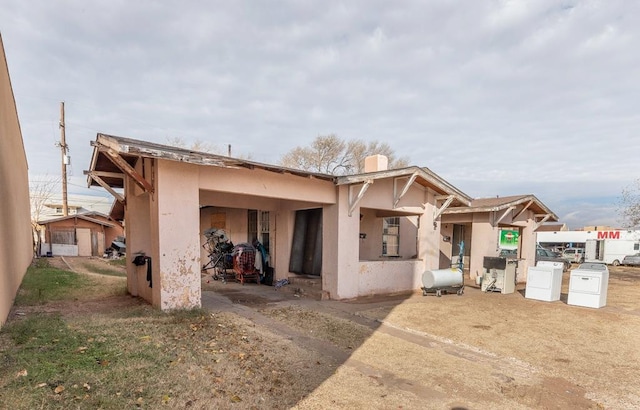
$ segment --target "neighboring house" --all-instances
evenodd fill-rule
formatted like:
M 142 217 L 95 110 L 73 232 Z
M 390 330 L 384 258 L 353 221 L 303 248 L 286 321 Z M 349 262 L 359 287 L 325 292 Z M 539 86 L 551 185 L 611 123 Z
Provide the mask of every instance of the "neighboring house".
M 0 257 L 0 325 L 4 324 L 14 300 L 15 296 L 33 256 L 33 241 L 31 232 L 29 191 L 27 158 L 24 149 L 23 141 L 3 44 L 0 35 L 0 199 Z
M 113 199 L 109 197 L 91 195 L 69 194 L 67 199 L 68 207 L 68 215 L 72 215 L 81 214 L 89 212 L 97 212 L 106 215 L 109 213 L 112 206 Z M 39 215 L 36 216 L 38 220 L 46 220 L 56 218 L 63 216 L 63 201 L 60 194 L 52 194 L 42 205 Z
M 69 215 L 37 222 L 43 227 L 41 234 L 41 242 L 40 255 L 45 256 L 102 256 L 113 240 L 124 235 L 124 229 L 120 223 L 111 219 L 107 216 L 96 212 L 87 212 L 79 214 Z
M 517 273 L 517 281 L 522 282 L 526 281 L 527 268 L 535 263 L 536 249 L 536 230 L 548 221 L 557 221 L 557 216 L 552 212 L 538 199 L 533 195 L 520 195 L 516 196 L 474 199 L 468 207 L 450 207 L 443 211 L 441 226 L 442 236 L 454 238 L 451 242 L 441 243 L 441 250 L 446 254 L 450 246 L 457 243 L 456 238 L 461 238 L 469 245 L 468 264 L 471 279 L 483 275 L 484 256 L 498 256 L 501 247 L 505 245 L 500 243 L 501 231 L 513 232 L 519 239 L 513 243 L 517 258 L 521 260 L 518 264 Z
M 126 222 L 128 291 L 165 310 L 201 306 L 201 268 L 207 261 L 203 233 L 210 228 L 224 229 L 234 243 L 260 241 L 268 251 L 276 280 L 296 275 L 319 275 L 325 297 L 339 299 L 420 289 L 423 271 L 451 266 L 458 254 L 460 242 L 464 241 L 466 270 L 472 278 L 481 273 L 483 257 L 499 255 L 499 231 L 506 227 L 518 233 L 521 240 L 518 244 L 523 275 L 535 260 L 535 228 L 547 221 L 556 221 L 557 217 L 532 195 L 493 199 L 472 199 L 427 168 L 416 167 L 388 170 L 385 156 L 367 157 L 364 174 L 339 177 L 297 170 L 103 134 L 96 137 L 87 183 L 108 188 L 123 206 Z M 124 187 L 124 196 L 115 191 Z

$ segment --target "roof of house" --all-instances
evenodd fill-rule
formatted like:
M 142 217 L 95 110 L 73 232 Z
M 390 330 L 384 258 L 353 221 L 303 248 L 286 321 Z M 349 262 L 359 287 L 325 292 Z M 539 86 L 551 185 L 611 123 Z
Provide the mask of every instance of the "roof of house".
M 537 228 L 535 232 L 549 232 L 562 231 L 566 231 L 567 229 L 566 224 L 544 224 Z
M 123 180 L 124 176 L 122 168 L 126 169 L 128 164 L 132 169 L 139 158 L 157 158 L 200 165 L 234 168 L 260 169 L 283 174 L 290 174 L 308 178 L 310 177 L 332 181 L 335 177 L 330 175 L 305 171 L 267 164 L 215 154 L 195 151 L 187 149 L 99 133 L 96 140 L 92 142 L 94 149 L 91 161 L 90 170 L 85 172 L 88 176 L 88 186 L 104 186 L 97 181 L 102 181 L 112 188 L 123 188 Z
M 103 220 L 95 218 L 97 216 L 103 217 L 107 220 L 108 216 L 97 212 L 89 212 L 87 213 L 77 214 L 65 216 L 44 220 L 38 221 L 38 224 L 43 225 L 71 219 L 80 219 L 97 224 L 109 227 L 115 227 L 119 225 L 116 222 Z
M 558 221 L 558 217 L 534 195 L 529 194 L 527 195 L 519 195 L 502 197 L 480 198 L 472 200 L 470 206 L 466 207 L 451 207 L 442 212 L 445 214 L 454 214 L 480 212 L 488 212 L 505 210 L 523 204 L 525 208 L 533 210 L 537 214 L 547 216 L 546 221 Z
M 338 185 L 363 184 L 370 183 L 377 179 L 392 178 L 408 178 L 407 186 L 414 183 L 430 188 L 440 195 L 439 200 L 447 200 L 440 211 L 447 214 L 499 211 L 520 205 L 525 209 L 530 209 L 544 217 L 544 221 L 557 221 L 558 217 L 533 195 L 522 195 L 503 197 L 473 199 L 455 187 L 426 167 L 413 166 L 404 168 L 364 173 L 354 175 L 338 176 L 295 169 L 272 165 L 215 154 L 201 152 L 144 141 L 98 133 L 96 139 L 92 144 L 94 148 L 89 171 L 84 171 L 88 176 L 88 186 L 104 186 L 118 199 L 123 200 L 120 194 L 114 192 L 112 188 L 123 188 L 125 172 L 139 184 L 152 192 L 154 188 L 133 169 L 140 158 L 156 158 L 201 165 L 231 168 L 260 169 L 272 172 L 295 175 L 307 178 L 315 178 L 331 181 Z M 112 210 L 119 210 L 115 206 Z
M 405 177 L 413 177 L 415 174 L 415 182 L 425 187 L 429 187 L 441 195 L 452 195 L 456 201 L 455 203 L 464 206 L 468 206 L 473 199 L 452 185 L 428 168 L 424 167 L 411 166 L 405 168 L 386 170 L 336 177 L 336 185 L 345 185 L 358 183 L 362 183 L 379 179 Z
M 74 194 L 68 194 L 67 197 L 68 208 L 83 209 L 91 212 L 95 211 L 105 215 L 109 210 L 111 206 L 111 202 L 113 199 L 111 197 L 94 195 Z M 63 205 L 62 193 L 53 193 L 44 203 L 45 207 L 50 208 L 61 208 Z

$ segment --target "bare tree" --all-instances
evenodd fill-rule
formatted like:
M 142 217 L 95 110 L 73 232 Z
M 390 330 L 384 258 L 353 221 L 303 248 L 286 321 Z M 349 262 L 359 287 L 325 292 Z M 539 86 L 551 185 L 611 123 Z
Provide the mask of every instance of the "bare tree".
M 189 144 L 181 137 L 166 137 L 167 144 L 176 147 L 188 149 L 194 151 L 203 152 L 207 153 L 220 154 L 221 150 L 216 146 L 209 142 L 198 139 L 196 139 L 193 143 Z
M 622 191 L 621 204 L 621 213 L 626 227 L 633 228 L 640 226 L 640 179 L 637 179 L 636 181 Z
M 31 215 L 31 223 L 34 240 L 34 251 L 36 255 L 40 255 L 41 241 L 41 234 L 43 227 L 38 223 L 41 219 L 47 203 L 49 203 L 56 189 L 61 183 L 61 176 L 54 177 L 45 175 L 43 176 L 38 176 L 37 179 L 31 179 L 29 183 Z
M 323 136 L 317 136 L 309 147 L 296 147 L 281 157 L 280 164 L 286 167 L 334 175 L 344 175 L 360 173 L 364 171 L 364 159 L 368 156 L 376 154 L 385 155 L 389 161 L 389 168 L 393 169 L 407 166 L 408 162 L 407 158 L 397 158 L 392 148 L 387 144 L 376 141 L 366 142 L 359 140 L 346 141 L 333 134 Z

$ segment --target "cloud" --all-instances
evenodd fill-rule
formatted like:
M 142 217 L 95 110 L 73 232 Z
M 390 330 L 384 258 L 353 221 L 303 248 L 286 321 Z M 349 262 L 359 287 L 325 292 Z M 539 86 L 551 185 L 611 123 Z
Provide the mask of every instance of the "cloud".
M 292 147 L 309 144 L 316 135 L 334 133 L 342 137 L 388 142 L 400 156 L 407 156 L 413 164 L 427 166 L 472 195 L 486 196 L 534 193 L 557 212 L 572 216 L 571 204 L 587 209 L 586 202 L 578 202 L 575 195 L 585 198 L 614 197 L 639 174 L 630 153 L 640 151 L 640 118 L 635 103 L 640 87 L 640 78 L 635 74 L 640 58 L 635 50 L 640 31 L 640 4 L 618 1 L 545 1 L 403 2 L 284 2 L 277 5 L 242 1 L 205 3 L 97 1 L 56 4 L 42 0 L 27 2 L 12 0 L 4 3 L 0 21 L 30 167 L 36 173 L 55 173 L 59 168 L 58 102 L 66 101 L 67 136 L 76 169 L 89 167 L 90 141 L 100 132 L 163 143 L 169 137 L 208 141 L 220 146 L 232 145 L 234 154 L 250 154 L 256 160 L 275 164 Z M 615 215 L 611 209 L 602 209 L 603 215 Z M 564 212 L 563 199 L 572 201 Z M 598 218 L 596 212 L 580 218 Z

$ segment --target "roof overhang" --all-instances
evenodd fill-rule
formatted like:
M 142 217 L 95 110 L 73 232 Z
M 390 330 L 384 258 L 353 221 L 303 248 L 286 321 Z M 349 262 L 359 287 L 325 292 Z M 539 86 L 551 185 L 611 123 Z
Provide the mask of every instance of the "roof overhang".
M 55 218 L 40 221 L 36 222 L 40 225 L 45 225 L 66 220 L 75 219 L 79 219 L 104 226 L 111 227 L 116 227 L 117 225 L 116 223 L 104 221 L 99 219 L 89 217 L 82 214 L 75 214 L 77 215 L 72 215 Z
M 372 183 L 376 180 L 393 178 L 397 180 L 401 178 L 409 180 L 406 184 L 401 184 L 402 188 L 399 187 L 397 195 L 402 196 L 411 184 L 418 184 L 426 188 L 430 188 L 435 192 L 437 197 L 446 196 L 453 196 L 455 203 L 461 206 L 468 206 L 471 202 L 471 198 L 450 184 L 427 168 L 414 166 L 405 168 L 372 172 L 353 175 L 349 175 L 336 177 L 336 185 L 352 185 Z M 393 201 L 397 204 L 398 197 Z
M 495 198 L 477 199 L 473 200 L 470 206 L 460 207 L 450 207 L 442 213 L 447 215 L 489 212 L 501 212 L 503 213 L 499 220 L 503 219 L 505 214 L 511 211 L 516 212 L 512 219 L 515 219 L 527 210 L 534 211 L 534 217 L 537 223 L 552 222 L 558 222 L 558 217 L 546 205 L 533 195 L 516 196 L 500 198 Z
M 314 178 L 333 181 L 335 177 L 331 175 L 309 172 L 271 165 L 214 154 L 201 152 L 138 140 L 98 133 L 95 141 L 90 142 L 94 148 L 89 170 L 85 171 L 88 186 L 101 186 L 109 191 L 118 200 L 123 202 L 125 198 L 113 189 L 124 189 L 124 178 L 129 177 L 146 192 L 153 192 L 153 186 L 144 177 L 135 171 L 136 164 L 142 158 L 151 158 L 182 162 L 199 165 L 229 168 L 259 169 L 284 174 L 290 174 L 308 178 Z

